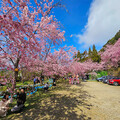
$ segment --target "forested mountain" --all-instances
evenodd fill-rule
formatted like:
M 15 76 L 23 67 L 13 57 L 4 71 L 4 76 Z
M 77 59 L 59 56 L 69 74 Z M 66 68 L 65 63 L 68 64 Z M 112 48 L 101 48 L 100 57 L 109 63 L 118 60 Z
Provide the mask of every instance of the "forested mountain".
M 116 34 L 112 39 L 108 40 L 108 41 L 103 47 L 100 51 L 104 51 L 104 49 L 107 45 L 111 45 L 115 44 L 118 39 L 119 37 L 120 39 L 120 29 L 119 32 L 116 33 Z
M 90 59 L 94 62 L 98 62 L 98 64 L 101 60 L 101 56 L 97 53 L 99 53 L 96 49 L 95 45 L 94 44 L 91 50 L 90 46 L 88 52 L 85 50 L 82 54 L 78 49 L 78 51 L 74 57 L 74 58 L 78 58 L 79 63 L 80 62 L 83 62 L 89 59 Z M 103 47 L 100 51 L 100 52 L 104 52 L 104 48 L 108 45 L 112 45 L 116 43 L 116 42 L 120 37 L 120 29 L 119 32 L 116 33 L 116 34 L 112 39 L 108 40 L 108 41 Z
M 84 62 L 89 59 L 90 59 L 94 62 L 98 62 L 98 64 L 101 60 L 100 54 L 99 56 L 97 49 L 96 51 L 96 48 L 94 44 L 92 48 L 92 50 L 89 46 L 89 50 L 87 53 L 86 49 L 82 54 L 78 49 L 78 51 L 74 57 L 77 58 L 78 58 L 78 62 Z

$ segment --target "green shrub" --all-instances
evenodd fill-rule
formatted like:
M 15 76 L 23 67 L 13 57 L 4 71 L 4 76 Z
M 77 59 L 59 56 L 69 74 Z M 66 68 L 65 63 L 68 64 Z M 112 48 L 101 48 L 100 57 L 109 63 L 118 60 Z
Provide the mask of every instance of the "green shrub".
M 107 71 L 98 71 L 97 74 L 97 78 L 104 76 L 107 76 L 108 75 Z

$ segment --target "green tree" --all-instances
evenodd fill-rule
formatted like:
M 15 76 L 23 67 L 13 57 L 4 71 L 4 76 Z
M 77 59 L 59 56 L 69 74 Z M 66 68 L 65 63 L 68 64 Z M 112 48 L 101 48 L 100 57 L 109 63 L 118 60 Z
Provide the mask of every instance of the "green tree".
M 81 54 L 79 50 L 78 50 L 77 54 L 77 58 L 81 58 Z
M 82 53 L 80 53 L 79 49 L 77 53 L 74 57 L 74 58 L 78 58 L 78 62 L 84 62 L 87 58 L 87 51 L 86 50 Z
M 82 58 L 82 55 L 78 49 L 77 56 L 76 54 L 77 57 L 76 58 L 80 59 L 78 61 L 80 62 Z
M 91 58 L 93 62 L 98 62 L 98 64 L 101 60 L 101 56 L 97 54 L 99 53 L 97 51 L 95 45 L 93 45 L 93 49 L 92 53 Z
M 89 46 L 88 57 L 91 58 L 92 52 L 90 47 Z

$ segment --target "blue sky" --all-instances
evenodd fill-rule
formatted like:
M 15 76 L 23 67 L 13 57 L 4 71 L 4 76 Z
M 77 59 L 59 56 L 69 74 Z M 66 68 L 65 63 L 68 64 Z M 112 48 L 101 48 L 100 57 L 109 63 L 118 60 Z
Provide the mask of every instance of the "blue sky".
M 85 25 L 86 25 L 87 21 L 89 8 L 92 1 L 93 0 L 65 0 L 66 1 L 62 2 L 64 6 L 65 4 L 67 11 L 68 9 L 68 13 L 64 8 L 56 8 L 54 12 L 56 17 L 61 23 L 61 28 L 65 30 L 65 36 L 66 40 L 67 41 L 63 42 L 62 46 L 67 45 L 67 46 L 71 46 L 73 45 L 78 50 L 83 51 L 82 44 L 79 44 L 78 38 L 73 35 L 81 34 L 83 30 Z M 73 37 L 70 37 L 72 33 Z
M 63 8 L 56 8 L 52 11 L 54 11 L 53 15 L 55 15 L 58 20 L 61 24 L 61 29 L 64 30 L 65 30 L 65 35 L 66 41 L 59 47 L 63 47 L 65 45 L 70 46 L 72 45 L 77 48 L 76 49 L 81 51 L 82 53 L 85 49 L 86 50 L 94 44 L 96 45 L 97 50 L 100 50 L 104 44 L 116 34 L 120 29 L 120 0 L 61 0 L 63 5 L 65 5 L 68 12 Z M 55 2 L 60 0 L 54 0 Z M 73 37 L 69 37 L 72 35 L 73 35 Z
M 54 12 L 54 13 L 56 17 L 61 23 L 61 28 L 65 30 L 66 34 L 65 32 L 66 41 L 64 42 L 63 42 L 62 46 L 66 45 L 69 46 L 73 45 L 76 49 L 81 51 L 82 52 L 86 49 L 87 51 L 90 45 L 91 47 L 94 43 L 96 46 L 97 50 L 100 50 L 104 44 L 116 34 L 120 29 L 120 14 L 119 16 L 120 11 L 119 7 L 120 3 L 120 0 L 77 0 L 63 0 L 63 5 L 65 5 L 69 12 L 66 12 L 66 10 L 62 8 L 56 8 Z M 70 36 L 72 33 L 73 37 L 71 38 Z

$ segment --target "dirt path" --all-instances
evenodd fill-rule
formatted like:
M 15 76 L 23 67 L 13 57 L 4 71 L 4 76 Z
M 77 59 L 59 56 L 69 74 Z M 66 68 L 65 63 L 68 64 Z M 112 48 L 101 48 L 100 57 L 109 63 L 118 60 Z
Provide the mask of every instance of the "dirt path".
M 60 84 L 55 88 L 51 88 L 50 91 L 46 92 L 47 93 L 42 92 L 38 92 L 30 97 L 27 98 L 26 107 L 21 113 L 10 114 L 6 117 L 2 119 L 5 120 L 120 120 L 120 86 L 112 86 L 101 83 L 95 82 L 85 82 L 80 85 L 71 85 L 71 86 L 67 84 Z
M 91 110 L 89 111 L 86 110 L 85 113 L 86 114 L 92 118 L 92 120 L 120 120 L 120 86 L 113 86 L 97 82 L 85 82 L 87 83 L 82 83 L 84 84 L 84 88 L 83 89 L 88 92 L 88 94 L 92 95 L 91 99 L 90 97 L 89 99 L 89 103 L 93 105 L 91 108 Z

